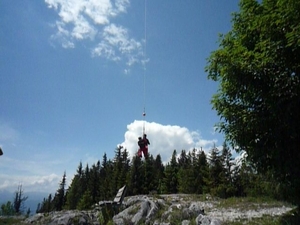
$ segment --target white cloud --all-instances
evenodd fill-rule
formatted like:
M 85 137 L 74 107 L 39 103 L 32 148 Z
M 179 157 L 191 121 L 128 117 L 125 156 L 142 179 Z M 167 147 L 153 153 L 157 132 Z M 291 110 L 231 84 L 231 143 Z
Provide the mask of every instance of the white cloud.
M 52 192 L 58 188 L 59 183 L 62 178 L 62 177 L 55 174 L 51 174 L 42 176 L 26 176 L 10 175 L 6 175 L 2 174 L 0 176 L 0 180 L 2 181 L 0 184 L 0 190 L 16 190 L 19 185 L 22 184 L 22 186 L 26 192 L 32 191 L 43 192 Z
M 143 55 L 142 52 L 142 46 L 140 42 L 134 40 L 129 38 L 127 29 L 121 26 L 118 26 L 114 24 L 110 24 L 103 29 L 102 40 L 92 52 L 94 56 L 102 56 L 109 59 L 116 61 L 121 60 L 120 55 L 125 57 L 127 60 L 127 65 L 131 66 L 132 65 L 140 60 L 139 58 Z
M 124 136 L 125 138 L 124 142 L 120 144 L 127 149 L 131 157 L 136 154 L 138 148 L 137 141 L 139 136 L 142 136 L 144 123 L 145 125 L 145 130 L 150 143 L 149 149 L 149 153 L 156 157 L 156 155 L 160 154 L 164 162 L 168 162 L 175 148 L 179 154 L 182 150 L 190 151 L 194 148 L 198 149 L 202 149 L 207 152 L 216 144 L 217 140 L 206 140 L 202 139 L 200 133 L 196 131 L 191 131 L 185 127 L 181 127 L 176 125 L 164 125 L 153 122 L 138 121 L 137 120 L 127 126 L 127 130 Z
M 125 13 L 129 4 L 129 0 L 49 0 L 45 0 L 45 1 L 49 8 L 52 8 L 58 12 L 59 20 L 56 21 L 55 26 L 57 30 L 56 34 L 52 36 L 52 39 L 60 42 L 64 48 L 74 48 L 77 41 L 87 40 L 96 41 L 98 42 L 92 50 L 92 55 L 103 57 L 107 59 L 115 61 L 126 60 L 126 64 L 130 66 L 136 63 L 143 63 L 142 45 L 141 42 L 130 37 L 128 33 L 128 29 L 120 25 L 116 25 L 110 21 L 122 13 Z

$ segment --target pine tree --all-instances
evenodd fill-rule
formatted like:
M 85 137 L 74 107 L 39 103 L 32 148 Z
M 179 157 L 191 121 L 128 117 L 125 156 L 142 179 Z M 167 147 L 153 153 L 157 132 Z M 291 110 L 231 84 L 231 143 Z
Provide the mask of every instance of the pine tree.
M 220 154 L 220 150 L 215 147 L 214 146 L 210 152 L 209 164 L 210 162 L 209 171 L 209 185 L 211 194 L 216 195 L 220 197 L 225 197 L 225 192 L 223 184 L 224 184 L 225 176 L 224 170 L 222 162 L 222 157 Z
M 233 167 L 235 166 L 233 161 L 232 154 L 226 142 L 224 142 L 222 150 L 221 157 L 222 162 L 224 171 L 223 174 L 223 184 L 222 184 L 225 190 L 225 197 L 228 197 L 233 196 L 236 191 L 233 183 L 232 172 Z
M 196 188 L 195 193 L 200 194 L 202 194 L 208 192 L 208 188 L 209 172 L 209 166 L 207 160 L 207 158 L 205 152 L 201 149 L 197 155 L 197 158 L 193 168 L 194 169 L 195 179 L 195 184 Z
M 128 153 L 127 149 L 124 149 L 121 154 L 122 164 L 122 165 L 119 178 L 118 181 L 118 189 L 126 184 L 127 176 L 128 172 L 129 174 L 130 166 L 130 161 L 128 157 L 129 154 Z
M 65 208 L 71 210 L 76 209 L 78 203 L 80 199 L 83 192 L 81 184 L 82 183 L 83 175 L 82 163 L 81 161 L 78 167 L 77 172 L 73 178 L 71 183 L 68 189 L 66 197 L 66 204 Z
M 112 181 L 113 173 L 113 163 L 112 161 L 107 159 L 107 157 L 106 153 L 104 153 L 102 161 L 102 165 L 100 169 L 100 173 L 99 182 L 101 182 L 100 187 L 100 200 L 106 200 L 112 197 L 113 195 L 112 191 L 111 193 L 111 188 L 113 184 L 113 179 Z
M 86 190 L 86 191 L 82 196 L 78 203 L 77 208 L 77 209 L 82 210 L 86 210 L 91 209 L 92 206 L 95 202 L 94 203 L 92 195 L 90 191 L 91 190 Z
M 18 189 L 15 193 L 14 203 L 13 206 L 16 214 L 19 214 L 23 212 L 23 206 L 24 202 L 28 199 L 28 196 L 24 196 L 24 191 L 23 193 L 22 185 L 20 185 L 19 184 Z
M 7 216 L 11 216 L 15 214 L 15 210 L 13 205 L 11 201 L 7 201 L 7 202 L 5 205 L 4 202 L 1 206 L 1 208 L 0 215 Z
M 154 160 L 152 155 L 148 154 L 148 157 L 145 158 L 144 167 L 144 175 L 143 190 L 143 194 L 149 194 L 149 192 L 155 190 L 156 188 L 155 183 L 153 182 L 155 178 L 153 164 L 154 166 Z
M 185 150 L 182 150 L 180 155 L 178 159 L 178 164 L 179 168 L 178 173 L 178 188 L 179 192 L 184 193 L 194 193 L 195 186 L 193 182 L 195 181 L 195 179 L 193 171 L 193 163 L 192 158 L 190 153 L 187 155 Z
M 111 192 L 112 190 L 111 195 L 112 195 L 117 192 L 117 191 L 121 186 L 120 181 L 122 180 L 121 175 L 122 177 L 122 152 L 123 146 L 118 146 L 115 150 L 115 155 L 113 163 L 113 176 L 111 177 L 113 184 L 112 182 Z
M 45 198 L 43 199 L 40 209 L 41 210 L 37 212 L 39 213 L 44 213 L 49 212 L 53 210 L 52 203 L 52 196 L 53 195 L 49 194 L 47 199 Z
M 41 209 L 41 203 L 38 203 L 36 211 L 36 213 L 39 213 Z
M 161 159 L 161 156 L 158 154 L 155 159 L 153 166 L 154 175 L 153 186 L 154 186 L 157 193 L 161 193 L 162 189 L 161 190 L 162 183 L 164 176 L 164 166 Z
M 177 156 L 176 150 L 174 150 L 172 156 L 170 163 L 167 164 L 164 172 L 165 176 L 164 175 L 163 186 L 163 193 L 177 193 L 178 191 L 178 164 L 176 158 L 176 154 Z
M 59 185 L 59 189 L 57 190 L 55 195 L 53 199 L 53 206 L 55 211 L 60 211 L 62 210 L 64 205 L 65 205 L 65 194 L 66 178 L 66 172 L 64 172 L 62 179 Z
M 87 190 L 88 190 L 91 196 L 91 200 L 93 204 L 99 201 L 100 199 L 100 187 L 101 181 L 99 180 L 100 176 L 100 170 L 101 166 L 100 165 L 100 161 L 97 161 L 97 163 L 92 165 L 92 166 L 89 173 L 90 174 L 88 182 L 88 186 Z M 84 192 L 87 193 L 87 192 L 88 191 Z
M 127 177 L 128 183 L 128 194 L 131 195 L 137 195 L 142 193 L 142 187 L 144 179 L 142 167 L 142 162 L 139 156 L 134 156 L 131 163 L 130 170 L 128 174 L 128 179 Z

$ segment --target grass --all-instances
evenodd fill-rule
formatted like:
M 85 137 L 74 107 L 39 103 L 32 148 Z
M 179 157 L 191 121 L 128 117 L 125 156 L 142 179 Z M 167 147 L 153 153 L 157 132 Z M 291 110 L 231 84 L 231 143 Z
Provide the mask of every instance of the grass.
M 0 217 L 0 224 L 3 225 L 18 225 L 23 223 L 21 222 L 25 219 L 18 219 L 10 217 Z
M 284 215 L 280 217 L 280 224 L 285 225 L 289 225 L 300 224 L 300 209 L 298 208 L 295 209 Z
M 226 199 L 221 199 L 219 204 L 215 207 L 220 208 L 229 208 L 245 210 L 255 210 L 260 208 L 264 208 L 280 207 L 284 204 L 286 206 L 291 206 L 292 208 L 292 205 L 288 203 L 284 203 L 279 201 L 277 201 L 268 197 L 258 197 L 260 198 L 249 197 L 241 198 L 234 197 Z
M 264 215 L 258 218 L 244 219 L 236 219 L 235 221 L 225 222 L 224 225 L 245 225 L 243 224 L 252 225 L 300 225 L 300 217 L 299 208 L 296 208 L 280 216 L 268 215 Z M 270 198 L 262 198 L 264 197 L 257 198 L 253 198 L 249 197 L 247 198 L 231 198 L 220 201 L 220 205 L 217 207 L 224 208 L 237 208 L 247 210 L 264 208 L 279 207 L 283 205 L 293 207 L 291 204 L 280 202 Z

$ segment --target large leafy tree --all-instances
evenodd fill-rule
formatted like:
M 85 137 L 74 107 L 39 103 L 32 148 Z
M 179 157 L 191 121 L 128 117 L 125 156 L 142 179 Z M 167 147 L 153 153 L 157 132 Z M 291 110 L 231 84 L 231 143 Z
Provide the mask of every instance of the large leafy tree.
M 234 146 L 239 146 L 239 149 L 247 152 L 248 158 L 256 167 L 260 171 L 270 172 L 279 180 L 289 186 L 291 191 L 294 191 L 293 199 L 300 203 L 300 169 L 299 165 L 300 157 L 300 139 L 299 135 L 300 125 L 299 114 L 300 99 L 300 0 L 264 0 L 260 1 L 252 0 L 240 0 L 240 12 L 233 13 L 232 30 L 220 37 L 219 49 L 213 52 L 208 60 L 207 72 L 209 78 L 220 83 L 218 92 L 213 96 L 212 103 L 213 107 L 221 118 L 221 122 L 218 125 L 220 131 L 225 133 L 225 137 Z

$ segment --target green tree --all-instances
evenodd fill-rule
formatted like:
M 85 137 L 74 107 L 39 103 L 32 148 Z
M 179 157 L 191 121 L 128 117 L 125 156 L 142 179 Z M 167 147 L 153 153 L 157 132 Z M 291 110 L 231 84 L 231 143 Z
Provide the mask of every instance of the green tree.
M 91 209 L 92 205 L 96 202 L 93 202 L 93 200 L 91 192 L 88 189 L 82 196 L 78 203 L 77 208 L 77 209 L 82 210 L 86 210 Z
M 59 189 L 56 192 L 53 199 L 53 206 L 55 211 L 60 211 L 62 210 L 64 205 L 65 205 L 65 194 L 66 178 L 66 172 L 64 172 L 62 179 L 59 185 Z
M 208 182 L 211 194 L 216 195 L 220 197 L 226 197 L 225 185 L 225 175 L 224 170 L 221 153 L 219 149 L 215 147 L 213 147 L 210 152 L 209 163 L 209 178 Z
M 24 203 L 28 198 L 28 196 L 24 196 L 24 192 L 21 184 L 20 186 L 19 184 L 18 189 L 15 193 L 14 202 L 13 206 L 16 214 L 19 214 L 23 212 Z
M 111 178 L 112 180 L 111 195 L 112 195 L 117 192 L 118 189 L 124 185 L 124 183 L 122 184 L 121 182 L 123 178 L 122 175 L 123 166 L 122 153 L 123 146 L 118 146 L 115 150 L 115 156 L 113 162 L 113 173 Z
M 52 196 L 50 193 L 47 199 L 45 197 L 43 200 L 41 204 L 40 203 L 39 211 L 36 212 L 38 213 L 42 213 L 49 212 L 53 210 L 52 201 Z
M 152 155 L 150 154 L 147 155 L 149 156 L 145 158 L 144 167 L 143 166 L 144 171 L 143 172 L 144 176 L 143 189 L 143 194 L 149 194 L 149 192 L 156 190 L 157 186 L 156 188 L 154 180 L 155 179 L 154 168 L 154 160 Z
M 195 192 L 195 188 L 196 186 L 194 182 L 195 182 L 195 175 L 193 171 L 194 167 L 195 159 L 192 159 L 192 158 L 191 154 L 186 154 L 186 150 L 182 150 L 180 155 L 178 159 L 179 170 L 178 171 L 178 191 L 182 193 L 193 193 Z
M 100 173 L 99 182 L 101 182 L 100 187 L 100 200 L 106 200 L 112 197 L 113 195 L 113 193 L 111 193 L 111 188 L 113 183 L 112 179 L 113 173 L 113 163 L 112 161 L 107 159 L 107 157 L 106 152 L 103 156 L 102 162 L 101 164 Z
M 77 169 L 77 173 L 73 178 L 67 192 L 65 208 L 71 210 L 76 209 L 78 203 L 80 199 L 83 194 L 82 186 L 81 184 L 83 175 L 83 171 L 82 162 L 80 162 L 78 167 Z
M 88 183 L 88 189 L 91 196 L 91 201 L 93 204 L 99 201 L 100 199 L 101 194 L 100 193 L 101 180 L 99 179 L 100 177 L 100 171 L 101 167 L 100 165 L 100 161 L 97 161 L 97 163 L 92 165 L 91 169 L 90 170 L 90 177 Z
M 144 178 L 143 173 L 143 165 L 140 157 L 136 156 L 135 155 L 132 159 L 131 165 L 130 166 L 130 170 L 128 174 L 128 189 L 127 191 L 128 195 L 137 195 L 142 193 L 143 182 Z
M 223 167 L 223 185 L 225 189 L 225 197 L 229 197 L 234 195 L 236 191 L 234 186 L 233 179 L 233 168 L 235 167 L 235 163 L 234 163 L 231 151 L 228 146 L 226 142 L 225 143 L 224 141 L 223 146 L 221 153 L 221 159 Z
M 154 177 L 155 175 L 153 182 L 154 187 L 156 187 L 156 189 L 157 193 L 161 193 L 162 189 L 161 191 L 162 182 L 164 178 L 164 166 L 162 162 L 162 160 L 160 154 L 158 154 L 155 159 L 155 161 L 153 165 L 154 173 Z
M 206 69 L 209 78 L 220 83 L 218 91 L 212 98 L 213 107 L 221 118 L 221 122 L 218 124 L 219 130 L 225 134 L 226 139 L 234 146 L 239 146 L 239 149 L 247 152 L 248 158 L 259 171 L 272 173 L 274 177 L 282 183 L 289 185 L 292 199 L 300 205 L 300 169 L 299 165 L 300 157 L 299 151 L 300 141 L 300 112 L 299 108 L 300 102 L 300 12 L 300 0 L 265 0 L 261 1 L 253 0 L 240 0 L 240 12 L 233 13 L 232 24 L 232 30 L 220 37 L 219 49 L 211 53 Z
M 174 150 L 172 155 L 170 163 L 167 164 L 165 168 L 164 173 L 163 188 L 162 186 L 163 193 L 173 193 L 173 194 L 178 192 L 178 170 L 179 168 L 178 163 L 176 158 L 177 154 L 176 150 Z
M 26 217 L 29 217 L 31 212 L 31 209 L 29 207 L 26 212 Z
M 127 178 L 127 174 L 129 173 L 130 167 L 130 158 L 129 160 L 128 155 L 129 155 L 127 150 L 126 148 L 122 151 L 121 156 L 121 160 L 122 164 L 121 171 L 118 181 L 118 185 L 117 189 L 118 189 L 126 184 Z
M 209 172 L 209 166 L 205 152 L 201 149 L 199 153 L 197 155 L 196 161 L 194 167 L 193 166 L 195 177 L 195 193 L 200 194 L 202 194 L 208 192 L 208 188 Z
M 6 204 L 2 204 L 1 207 L 0 215 L 6 216 L 10 216 L 15 214 L 15 212 L 13 204 L 12 205 L 11 201 L 8 201 Z

